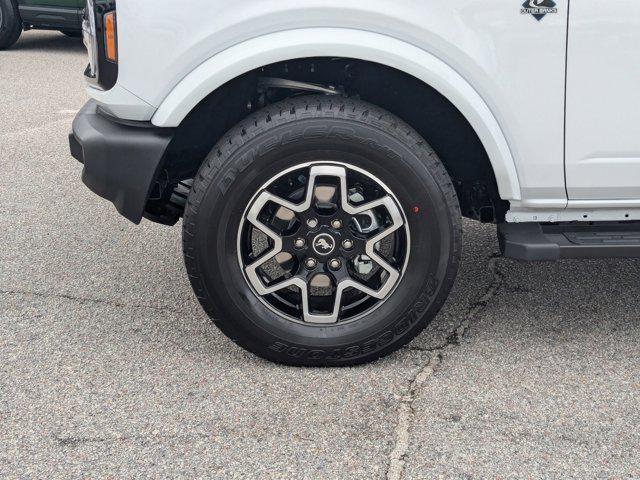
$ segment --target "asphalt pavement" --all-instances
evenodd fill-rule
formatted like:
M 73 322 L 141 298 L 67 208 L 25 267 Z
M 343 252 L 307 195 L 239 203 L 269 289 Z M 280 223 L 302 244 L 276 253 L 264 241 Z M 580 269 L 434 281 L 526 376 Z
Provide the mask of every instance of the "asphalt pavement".
M 527 264 L 498 258 L 494 226 L 464 222 L 464 260 L 457 284 L 443 311 L 419 338 L 398 353 L 368 366 L 340 369 L 296 369 L 271 364 L 242 351 L 220 334 L 201 310 L 190 288 L 181 258 L 180 230 L 144 222 L 137 227 L 118 215 L 112 206 L 88 191 L 80 181 L 81 166 L 68 153 L 67 135 L 74 115 L 87 99 L 81 77 L 87 60 L 81 42 L 54 32 L 27 32 L 11 51 L 0 52 L 0 415 L 0 478 L 363 478 L 640 478 L 640 260 L 598 260 Z

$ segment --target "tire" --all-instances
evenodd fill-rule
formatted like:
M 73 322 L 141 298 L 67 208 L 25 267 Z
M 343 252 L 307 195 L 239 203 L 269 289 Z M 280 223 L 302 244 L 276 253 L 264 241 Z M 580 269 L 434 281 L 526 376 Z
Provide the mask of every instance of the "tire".
M 66 36 L 72 38 L 81 38 L 82 36 L 82 32 L 78 30 L 61 30 L 60 32 Z
M 261 357 L 279 363 L 298 366 L 348 366 L 372 361 L 399 349 L 420 333 L 439 311 L 454 284 L 461 253 L 461 215 L 455 189 L 443 165 L 433 150 L 411 127 L 390 113 L 363 101 L 329 96 L 302 96 L 272 105 L 251 116 L 227 133 L 211 151 L 197 174 L 185 208 L 183 227 L 183 249 L 186 266 L 193 289 L 203 308 L 223 333 L 243 348 Z M 285 299 L 302 295 L 302 289 L 292 288 L 261 296 L 243 261 L 245 249 L 253 249 L 254 237 L 247 239 L 245 233 L 249 228 L 254 236 L 251 211 L 274 210 L 271 205 L 260 207 L 259 202 L 267 188 L 289 188 L 296 177 L 302 183 L 313 181 L 314 169 L 316 173 L 344 169 L 351 182 L 361 177 L 366 184 L 357 183 L 357 188 L 373 192 L 391 202 L 390 206 L 368 211 L 386 225 L 399 209 L 403 217 L 402 226 L 389 236 L 396 250 L 390 258 L 406 260 L 396 268 L 402 274 L 392 291 L 380 300 L 364 295 L 358 288 L 344 291 L 342 308 L 331 310 L 342 316 L 363 309 L 361 314 L 347 321 L 327 324 L 307 323 L 307 309 L 301 302 L 295 311 Z M 301 217 L 327 205 L 314 198 L 315 206 L 287 221 L 301 230 L 312 228 L 312 224 Z M 376 261 L 372 265 L 381 284 L 393 278 Z M 353 220 L 340 234 L 364 236 L 364 229 L 353 230 Z M 308 245 L 302 256 L 321 254 L 316 249 L 322 242 L 311 236 L 315 254 Z M 333 282 L 326 291 L 337 291 L 338 273 L 322 274 Z M 334 185 L 333 193 L 340 191 L 341 180 L 331 177 L 316 177 Z M 324 217 L 320 217 L 321 228 L 334 233 Z M 345 256 L 345 269 L 352 272 L 355 264 Z M 322 272 L 327 272 L 331 262 L 320 259 Z M 367 270 L 359 256 L 357 275 Z M 299 262 L 290 272 L 305 274 Z M 383 241 L 373 247 L 380 258 Z M 334 240 L 326 238 L 336 248 L 342 236 Z M 347 306 L 347 293 L 356 302 Z M 330 294 L 326 302 L 336 302 Z M 346 248 L 342 239 L 340 253 Z
M 0 0 L 0 50 L 8 49 L 16 43 L 20 36 L 22 31 L 22 23 L 17 5 L 15 0 Z

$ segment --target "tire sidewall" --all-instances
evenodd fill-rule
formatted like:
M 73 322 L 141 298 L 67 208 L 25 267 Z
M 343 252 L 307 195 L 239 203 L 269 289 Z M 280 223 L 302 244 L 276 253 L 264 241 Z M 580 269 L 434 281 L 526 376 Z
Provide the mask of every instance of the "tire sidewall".
M 0 0 L 0 10 L 2 10 L 2 18 L 0 21 L 0 49 L 11 47 L 16 42 L 20 35 L 22 28 L 20 17 L 17 5 L 13 0 Z
M 432 158 L 424 158 L 424 150 L 375 126 L 347 119 L 313 118 L 286 122 L 244 138 L 242 145 L 222 151 L 217 148 L 209 161 L 221 163 L 209 181 L 195 219 L 194 255 L 202 285 L 210 301 L 204 305 L 217 319 L 218 326 L 230 337 L 259 355 L 285 363 L 326 364 L 353 363 L 359 359 L 383 355 L 414 336 L 441 306 L 440 291 L 450 280 L 452 255 L 456 238 L 451 209 L 437 180 L 427 167 Z M 378 178 L 392 191 L 400 203 L 409 227 L 411 248 L 404 276 L 386 301 L 371 313 L 356 321 L 327 326 L 307 325 L 296 323 L 275 313 L 260 301 L 246 281 L 238 260 L 237 243 L 238 231 L 243 214 L 251 199 L 266 181 L 290 168 L 312 160 L 338 161 L 361 168 Z

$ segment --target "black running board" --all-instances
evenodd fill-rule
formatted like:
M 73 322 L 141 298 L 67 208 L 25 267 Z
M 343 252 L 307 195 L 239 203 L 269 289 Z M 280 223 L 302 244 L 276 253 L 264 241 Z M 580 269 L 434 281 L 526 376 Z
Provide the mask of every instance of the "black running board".
M 502 252 L 505 257 L 528 261 L 555 260 L 567 258 L 609 258 L 613 257 L 640 258 L 640 222 L 603 222 L 594 224 L 581 224 L 577 223 L 563 224 L 515 223 L 503 223 L 498 225 L 498 235 Z

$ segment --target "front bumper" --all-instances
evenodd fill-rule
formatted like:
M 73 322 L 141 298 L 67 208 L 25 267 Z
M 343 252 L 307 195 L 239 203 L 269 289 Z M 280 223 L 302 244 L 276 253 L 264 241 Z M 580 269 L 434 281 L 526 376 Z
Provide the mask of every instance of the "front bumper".
M 166 150 L 173 137 L 173 129 L 159 128 L 147 122 L 130 122 L 120 123 L 100 113 L 96 102 L 92 99 L 79 112 L 73 122 L 73 131 L 69 136 L 71 155 L 84 164 L 82 180 L 93 192 L 113 203 L 119 213 L 135 223 L 141 221 L 151 188 L 162 167 Z

